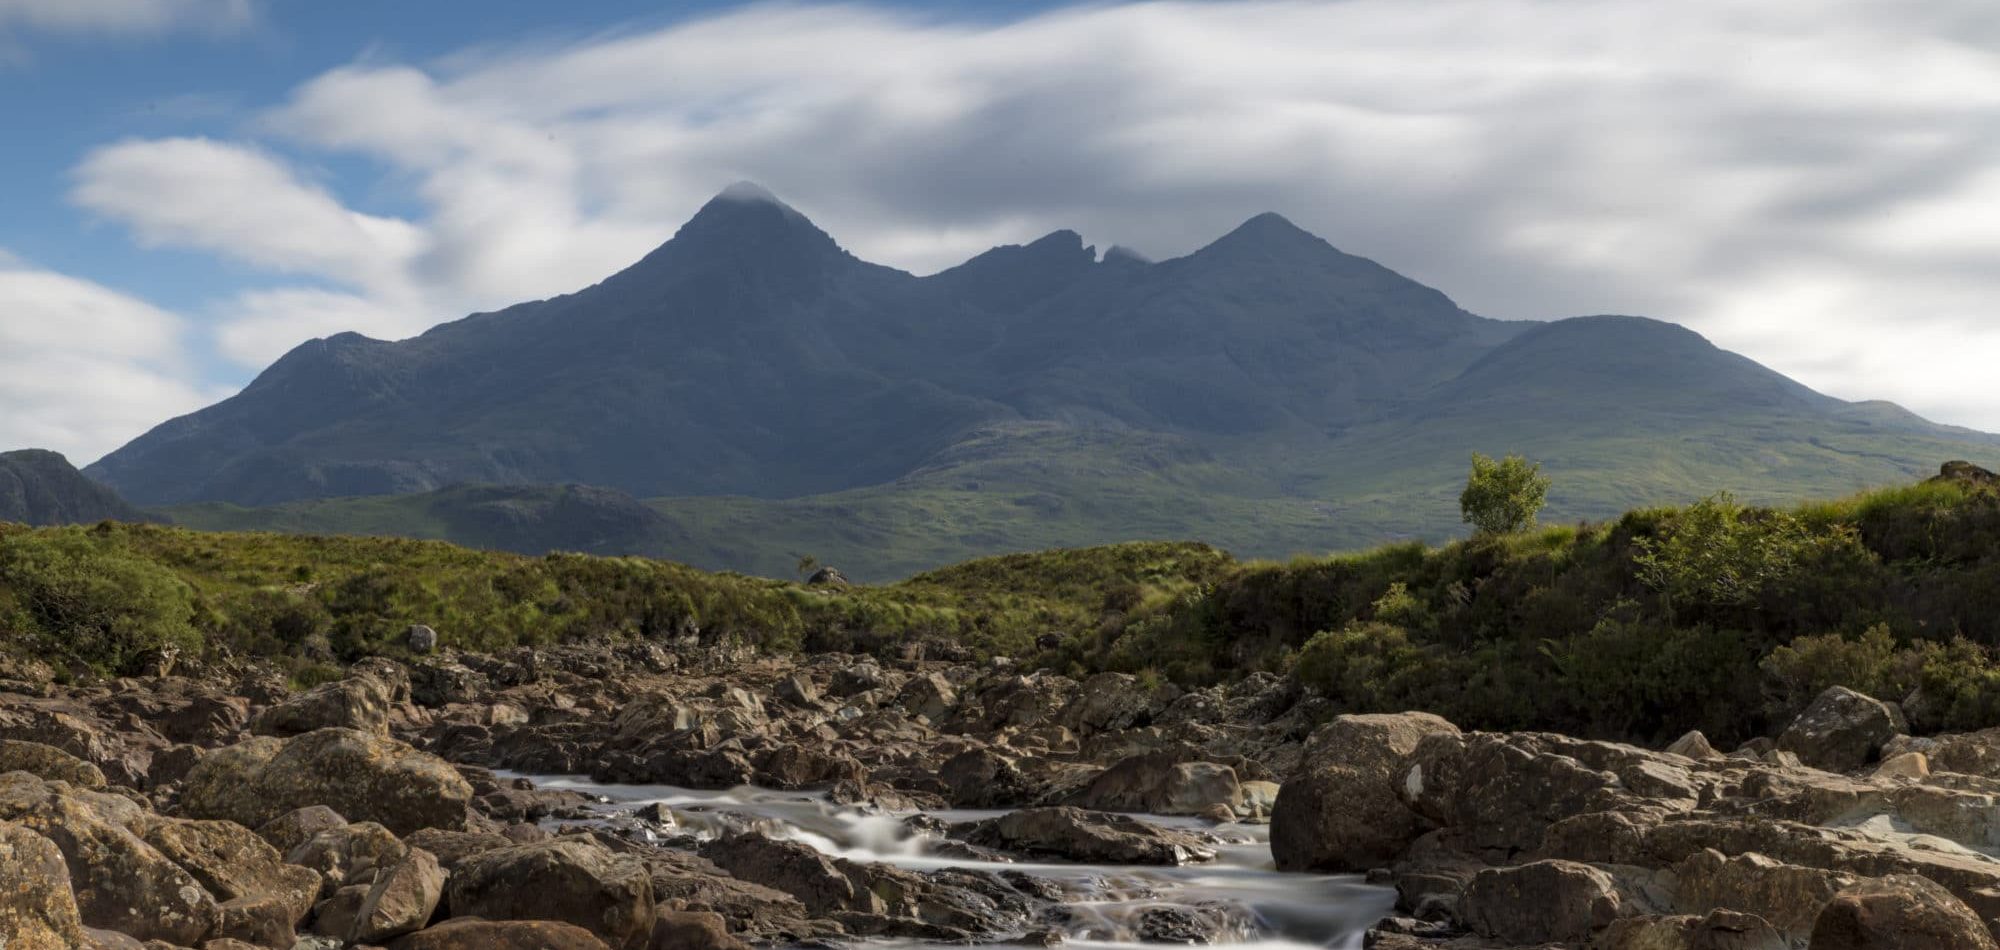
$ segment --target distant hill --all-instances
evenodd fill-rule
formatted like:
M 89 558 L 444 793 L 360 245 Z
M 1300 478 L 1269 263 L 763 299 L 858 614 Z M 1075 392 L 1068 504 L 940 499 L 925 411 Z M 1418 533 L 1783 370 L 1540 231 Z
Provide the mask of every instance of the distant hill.
M 30 449 L 0 453 L 0 521 L 43 526 L 100 522 L 106 520 L 141 522 L 162 520 L 128 504 L 111 489 L 89 479 L 72 466 L 63 455 L 51 451 Z
M 528 551 L 580 540 L 725 568 L 784 574 L 803 552 L 879 580 L 986 553 L 1134 539 L 1194 537 L 1257 556 L 1456 532 L 1455 495 L 1471 451 L 1522 451 L 1544 462 L 1556 480 L 1550 518 L 1593 517 L 1728 489 L 1753 500 L 1781 501 L 1906 480 L 1951 457 L 1990 458 L 2000 447 L 1993 436 L 1932 424 L 1892 406 L 1828 398 L 1676 325 L 1631 316 L 1506 323 L 1467 313 L 1442 294 L 1264 213 L 1189 256 L 1152 263 L 1126 253 L 1099 255 L 1071 231 L 990 252 L 927 278 L 859 261 L 798 212 L 754 186 L 734 186 L 709 203 L 666 244 L 611 278 L 574 294 L 465 318 L 399 343 L 344 334 L 297 347 L 234 398 L 156 428 L 87 470 L 135 500 L 207 527 L 298 526 L 419 533 Z M 549 485 L 597 485 L 646 503 L 577 509 L 547 504 Z M 488 519 L 522 505 L 541 513 L 500 530 Z

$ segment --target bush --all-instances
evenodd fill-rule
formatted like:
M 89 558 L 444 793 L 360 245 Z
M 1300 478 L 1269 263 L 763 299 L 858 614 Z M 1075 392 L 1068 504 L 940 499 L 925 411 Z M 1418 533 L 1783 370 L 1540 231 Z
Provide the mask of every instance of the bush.
M 168 648 L 199 652 L 203 640 L 191 623 L 195 609 L 193 590 L 172 572 L 124 549 L 115 535 L 68 529 L 0 535 L 0 616 L 8 617 L 9 635 L 22 639 L 32 654 L 82 663 L 102 672 L 128 672 L 146 651 Z

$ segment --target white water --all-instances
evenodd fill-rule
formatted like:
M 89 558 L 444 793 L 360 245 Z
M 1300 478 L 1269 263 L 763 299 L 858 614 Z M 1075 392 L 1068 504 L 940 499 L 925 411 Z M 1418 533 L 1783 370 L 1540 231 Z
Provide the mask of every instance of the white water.
M 913 830 L 902 820 L 908 816 L 832 805 L 823 796 L 749 788 L 705 792 L 669 786 L 602 785 L 574 776 L 526 776 L 543 788 L 574 790 L 610 800 L 601 809 L 608 818 L 654 802 L 669 806 L 685 831 L 707 839 L 729 828 L 757 827 L 770 836 L 800 841 L 828 854 L 860 862 L 879 862 L 919 871 L 950 867 L 999 871 L 1011 869 L 1065 883 L 1084 896 L 1069 904 L 1073 919 L 1062 927 L 1068 946 L 1107 950 L 1162 946 L 1135 942 L 1129 924 L 1139 912 L 1158 905 L 1221 902 L 1241 909 L 1249 926 L 1228 945 L 1246 950 L 1359 950 L 1365 929 L 1391 911 L 1394 895 L 1389 889 L 1363 884 L 1359 877 L 1277 873 L 1270 856 L 1268 826 L 1227 825 L 1216 828 L 1194 819 L 1143 816 L 1158 825 L 1215 832 L 1227 839 L 1212 862 L 1176 867 L 1141 867 L 1033 862 L 1001 863 L 949 853 L 945 839 Z M 927 813 L 951 824 L 1001 815 L 1003 811 L 950 810 Z M 917 942 L 899 941 L 897 947 L 920 947 Z

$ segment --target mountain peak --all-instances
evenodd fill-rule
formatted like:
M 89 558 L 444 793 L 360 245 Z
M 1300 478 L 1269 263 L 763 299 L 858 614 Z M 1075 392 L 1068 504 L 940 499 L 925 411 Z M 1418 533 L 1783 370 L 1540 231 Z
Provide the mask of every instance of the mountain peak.
M 1340 254 L 1337 250 L 1321 238 L 1301 228 L 1283 216 L 1274 212 L 1265 212 L 1252 217 L 1236 228 L 1197 252 L 1197 256 L 1253 257 L 1294 259 L 1304 255 Z
M 740 180 L 726 187 L 715 196 L 714 200 L 745 202 L 760 202 L 785 206 L 783 202 L 770 190 L 752 181 Z

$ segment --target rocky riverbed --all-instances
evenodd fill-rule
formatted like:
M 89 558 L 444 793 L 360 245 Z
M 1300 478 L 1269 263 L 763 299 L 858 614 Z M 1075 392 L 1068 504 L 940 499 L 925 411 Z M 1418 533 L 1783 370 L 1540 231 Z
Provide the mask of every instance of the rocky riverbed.
M 1333 716 L 1330 704 L 1273 675 L 1191 692 L 1108 673 L 1079 681 L 1004 664 L 891 663 L 840 654 L 787 661 L 641 645 L 364 661 L 340 680 L 298 692 L 255 663 L 203 665 L 89 687 L 54 686 L 28 670 L 0 680 L 0 938 L 4 948 L 591 948 L 729 950 L 747 945 L 1160 944 L 1662 950 L 1992 947 L 2000 898 L 2000 732 L 1912 739 L 1896 706 L 1834 689 L 1780 736 L 1724 754 L 1693 733 L 1662 751 L 1541 734 L 1467 733 L 1432 715 Z

